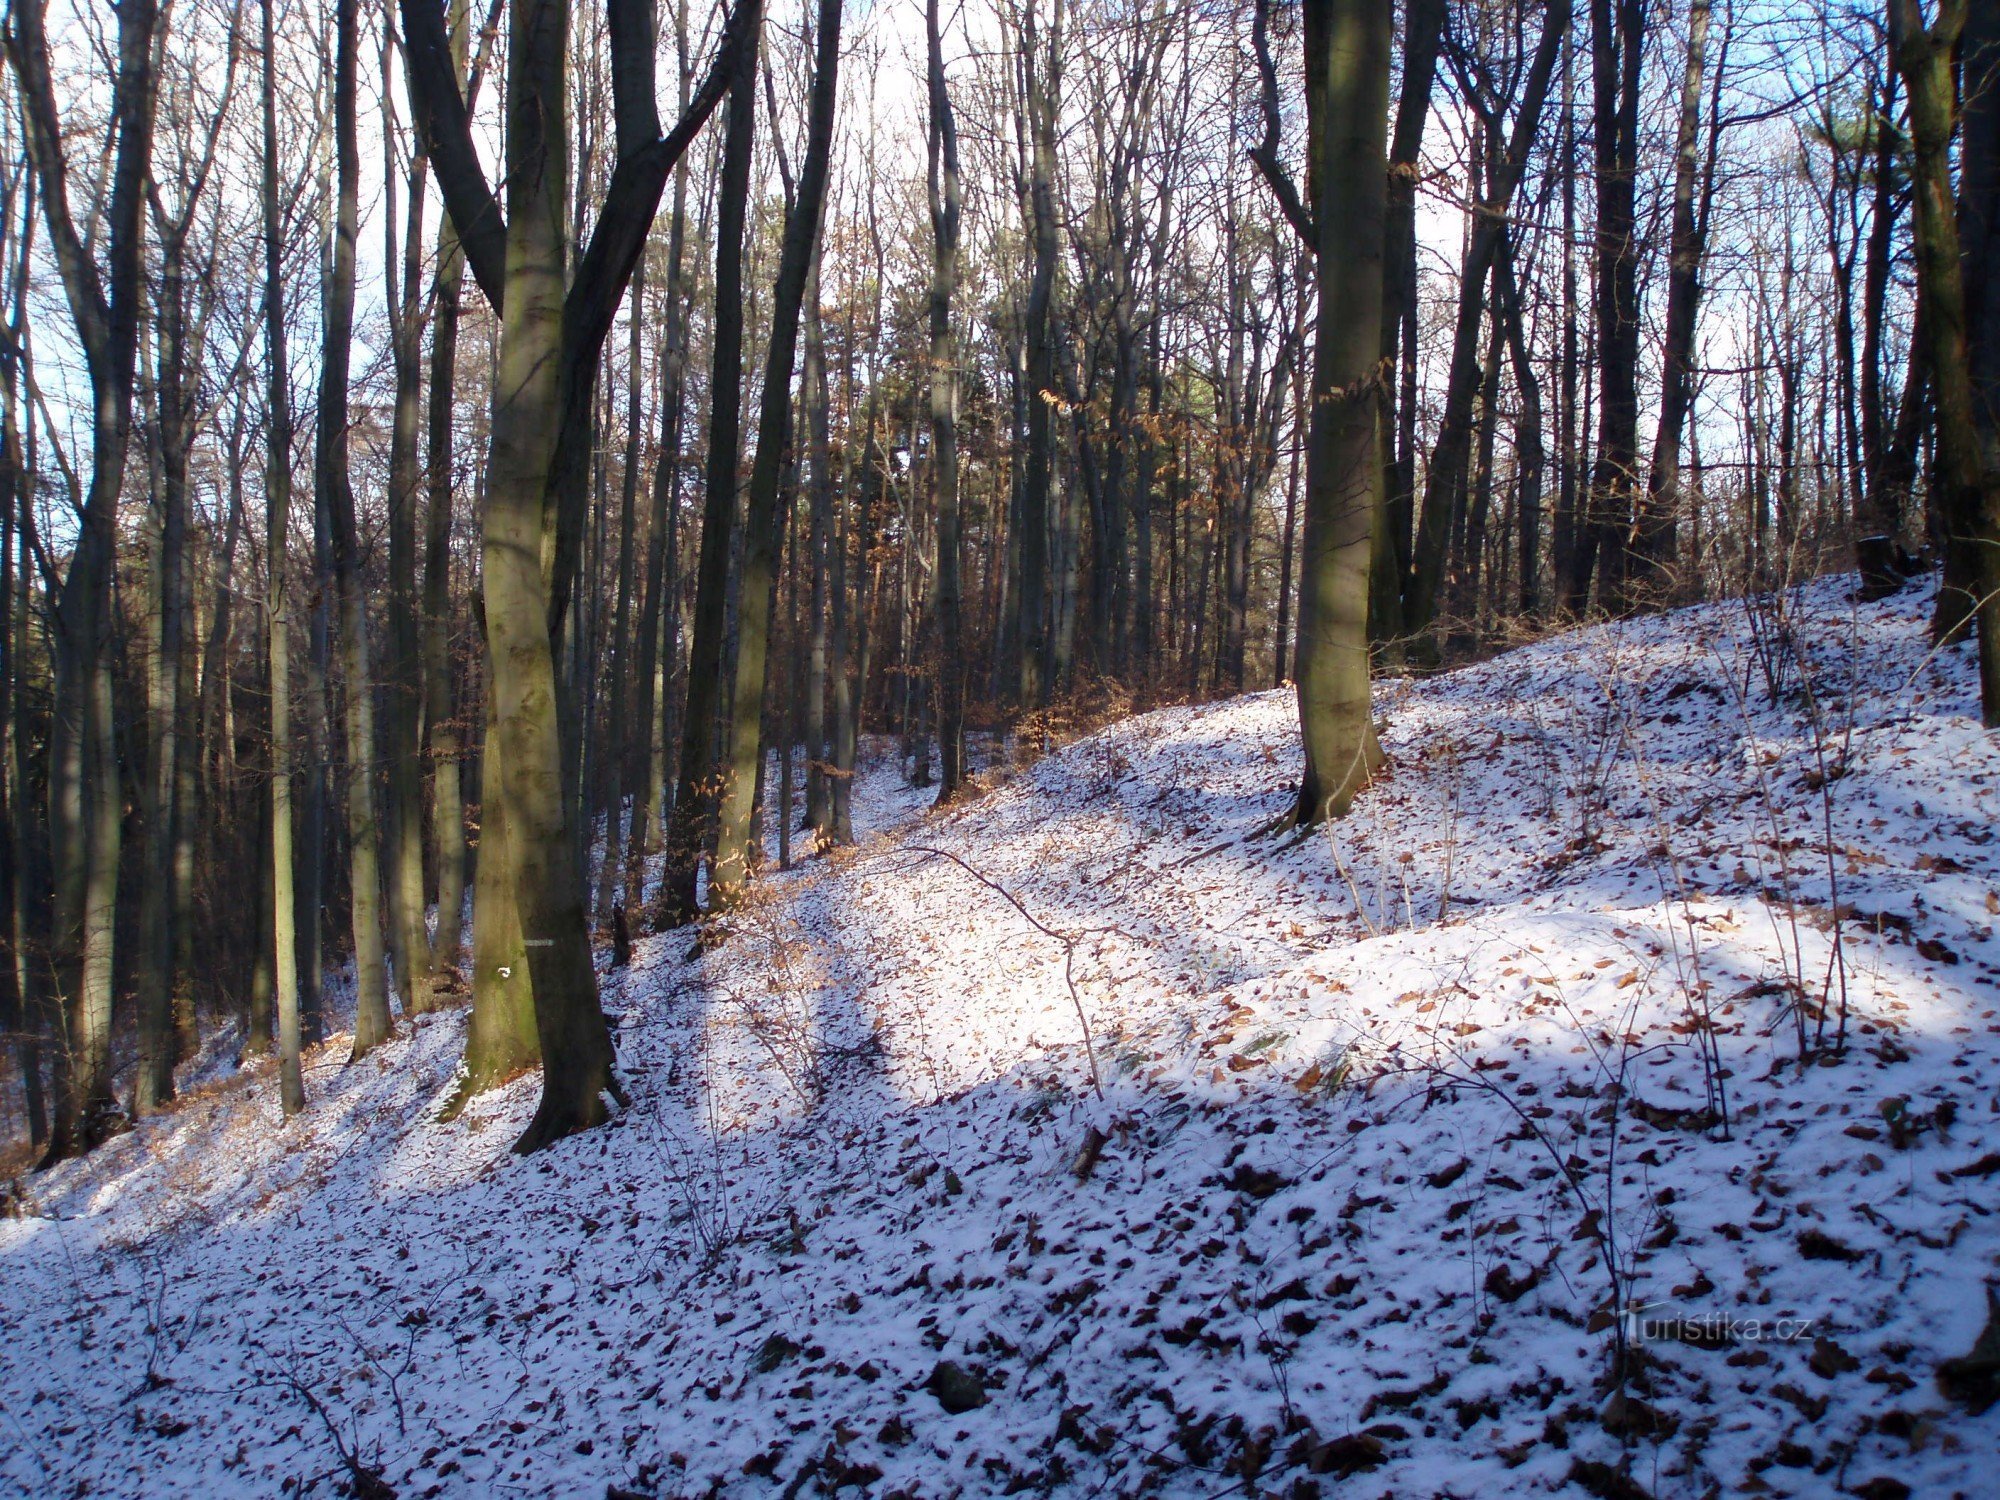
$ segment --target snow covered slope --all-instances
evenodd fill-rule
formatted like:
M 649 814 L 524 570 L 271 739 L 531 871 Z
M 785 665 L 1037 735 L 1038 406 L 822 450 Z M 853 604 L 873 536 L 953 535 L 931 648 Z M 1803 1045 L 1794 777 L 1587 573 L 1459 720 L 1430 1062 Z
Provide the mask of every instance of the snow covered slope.
M 524 1161 L 507 1150 L 535 1102 L 525 1078 L 441 1127 L 464 1021 L 433 1017 L 351 1070 L 337 1040 L 310 1061 L 308 1113 L 283 1125 L 269 1071 L 222 1082 L 87 1160 L 23 1183 L 28 1213 L 0 1227 L 0 1474 L 29 1494 L 767 1495 L 1434 1495 L 1990 1494 L 2000 1424 L 1939 1392 L 1938 1362 L 1972 1350 L 2000 1264 L 1999 740 L 1979 730 L 1966 651 L 1926 655 L 1922 594 L 1856 607 L 1839 579 L 1754 610 L 1731 604 L 1583 631 L 1381 696 L 1391 770 L 1340 827 L 1302 841 L 1265 834 L 1298 769 L 1288 695 L 1148 714 L 1069 747 L 952 812 L 912 817 L 854 851 L 769 882 L 700 959 L 683 935 L 650 938 L 605 989 L 633 1102 L 616 1125 Z

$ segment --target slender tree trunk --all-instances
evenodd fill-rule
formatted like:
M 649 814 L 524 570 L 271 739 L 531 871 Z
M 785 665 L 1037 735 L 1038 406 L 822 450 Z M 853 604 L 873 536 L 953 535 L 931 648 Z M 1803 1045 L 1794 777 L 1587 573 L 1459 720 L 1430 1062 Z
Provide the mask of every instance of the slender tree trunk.
M 1578 319 L 1578 282 L 1576 266 L 1576 172 L 1560 173 L 1561 213 L 1561 290 L 1557 422 L 1558 482 L 1551 550 L 1552 569 L 1559 609 L 1570 618 L 1581 614 L 1587 604 L 1592 548 L 1585 517 L 1580 513 L 1578 480 L 1581 467 L 1578 414 L 1581 364 Z M 1564 92 L 1560 160 L 1573 161 L 1576 155 L 1575 47 L 1571 38 L 1564 39 Z
M 699 871 L 719 794 L 716 730 L 723 683 L 729 557 L 736 512 L 741 413 L 744 236 L 755 128 L 757 45 L 743 47 L 730 76 L 723 166 L 716 185 L 720 206 L 717 235 L 710 425 L 706 465 L 704 512 L 677 789 L 668 824 L 665 867 L 654 913 L 655 927 L 664 930 L 687 923 L 699 913 Z M 749 0 L 752 31 L 761 31 L 762 14 L 760 0 Z
M 1648 0 L 1592 0 L 1594 169 L 1597 206 L 1594 275 L 1599 386 L 1598 443 L 1589 486 L 1590 525 L 1595 538 L 1600 602 L 1614 614 L 1628 607 L 1631 546 L 1636 519 L 1637 361 L 1639 344 L 1638 257 L 1636 205 L 1640 88 Z
M 1458 612 L 1474 630 L 1481 616 L 1487 525 L 1491 509 L 1494 480 L 1494 464 L 1504 332 L 1496 309 L 1489 328 L 1476 430 L 1475 453 L 1463 529 Z
M 422 416 L 423 226 L 427 165 L 420 154 L 411 164 L 406 185 L 405 228 L 398 270 L 393 198 L 397 185 L 393 170 L 385 177 L 384 251 L 389 309 L 393 388 L 388 486 L 388 623 L 383 702 L 387 770 L 387 899 L 392 970 L 403 1007 L 411 1015 L 432 1009 L 430 936 L 425 919 L 421 745 L 423 690 L 417 590 L 417 510 L 423 486 L 418 445 Z M 393 160 L 390 138 L 394 118 L 385 111 L 385 161 Z M 383 62 L 385 97 L 390 76 L 390 54 L 385 44 Z
M 638 482 L 644 430 L 643 386 L 644 264 L 643 257 L 631 280 L 628 336 L 627 415 L 620 492 L 619 538 L 610 657 L 610 696 L 605 737 L 610 748 L 604 757 L 607 809 L 603 867 L 600 872 L 599 912 L 608 920 L 622 893 L 620 883 L 629 864 L 622 851 L 626 797 L 634 792 L 631 717 L 634 646 L 633 609 Z
M 676 548 L 684 350 L 682 273 L 687 169 L 677 168 L 668 254 L 659 446 L 653 477 L 643 617 L 639 647 L 639 702 L 634 724 L 633 769 L 635 784 L 624 899 L 628 912 L 637 913 L 644 895 L 643 861 L 652 844 L 654 814 L 663 781 L 662 733 L 655 728 L 671 676 L 670 650 L 663 650 L 663 636 L 670 643 L 676 618 Z
M 836 542 L 828 396 L 820 289 L 820 256 L 816 254 L 805 300 L 802 375 L 802 393 L 808 436 L 811 571 L 809 643 L 806 682 L 807 825 L 821 846 L 829 840 L 832 826 L 827 702 L 831 647 L 829 634 L 835 602 L 829 595 L 828 575 Z
M 294 871 L 290 707 L 290 625 L 287 556 L 289 544 L 293 427 L 285 319 L 283 269 L 284 236 L 278 185 L 273 0 L 261 0 L 262 52 L 262 180 L 266 384 L 267 668 L 270 702 L 270 914 L 280 1065 L 281 1108 L 288 1117 L 303 1109 L 300 1006 Z
M 1446 10 L 1445 0 L 1414 0 L 1406 6 L 1402 79 L 1388 169 L 1382 320 L 1382 359 L 1393 370 L 1415 353 L 1402 333 L 1414 317 L 1417 289 L 1415 220 L 1417 184 Z M 1414 444 L 1384 442 L 1385 480 L 1382 510 L 1377 520 L 1371 567 L 1371 639 L 1380 642 L 1403 634 L 1402 596 L 1411 562 L 1416 497 Z M 1396 388 L 1385 381 L 1382 388 L 1382 433 L 1399 433 L 1405 413 L 1414 434 L 1413 391 L 1397 399 Z
M 1901 134 L 1890 127 L 1895 107 L 1897 74 L 1891 57 L 1871 93 L 1873 149 L 1871 223 L 1863 264 L 1862 341 L 1858 382 L 1860 440 L 1863 475 L 1855 520 L 1856 558 L 1865 597 L 1878 598 L 1896 590 L 1904 581 L 1901 541 L 1904 502 L 1886 483 L 1891 424 L 1885 415 L 1883 349 L 1889 285 L 1899 207 L 1897 152 Z M 1920 374 L 1923 363 L 1920 317 L 1913 319 L 1909 372 Z
M 851 805 L 852 775 L 855 753 L 857 708 L 849 658 L 850 626 L 856 607 L 848 585 L 850 552 L 849 517 L 855 505 L 851 497 L 854 468 L 851 443 L 836 501 L 834 484 L 825 481 L 830 517 L 832 563 L 830 570 L 831 619 L 829 644 L 831 685 L 830 769 L 828 773 L 828 824 L 824 838 L 834 845 L 852 845 Z M 855 575 L 865 575 L 862 561 L 854 563 Z
M 301 1026 L 306 1041 L 323 1041 L 328 1029 L 324 990 L 329 866 L 333 855 L 331 778 L 332 740 L 329 706 L 329 681 L 331 673 L 332 595 L 331 539 L 325 505 L 313 504 L 313 569 L 305 689 L 304 797 L 297 868 L 298 897 L 296 925 L 300 956 Z M 268 1025 L 252 1028 L 252 1045 L 268 1047 Z
M 375 731 L 366 601 L 348 453 L 348 389 L 356 276 L 359 170 L 356 107 L 359 0 L 336 0 L 333 96 L 336 178 L 331 228 L 332 258 L 322 304 L 322 358 L 315 484 L 317 497 L 327 516 L 335 593 L 340 616 L 345 745 L 348 770 L 345 807 L 350 876 L 351 926 L 356 983 L 356 1010 L 352 1056 L 357 1059 L 388 1038 L 391 1026 L 382 917 L 380 834 L 374 786 Z
M 184 379 L 187 351 L 184 246 L 170 225 L 163 238 L 154 348 L 155 513 L 151 527 L 152 558 L 148 656 L 145 674 L 148 721 L 140 949 L 136 1001 L 139 1058 L 132 1099 L 134 1118 L 154 1114 L 174 1096 L 174 861 L 177 763 L 183 716 L 180 663 L 185 651 L 184 575 L 188 514 Z
M 1488 302 L 1487 291 L 1529 152 L 1539 132 L 1541 114 L 1570 19 L 1569 0 L 1552 0 L 1544 17 L 1541 35 L 1525 78 L 1511 130 L 1503 132 L 1499 107 L 1493 104 L 1480 122 L 1487 163 L 1465 250 L 1443 410 L 1430 462 L 1404 601 L 1403 627 L 1411 636 L 1427 631 L 1434 619 L 1445 578 L 1450 535 L 1467 502 L 1471 462 L 1475 443 L 1474 406 L 1485 376 L 1480 337 Z
M 791 426 L 791 378 L 797 347 L 800 309 L 817 238 L 834 128 L 841 0 L 819 0 L 816 59 L 806 148 L 793 209 L 787 218 L 774 297 L 757 446 L 746 509 L 734 687 L 722 784 L 718 851 L 713 890 L 714 901 L 725 903 L 741 895 L 759 842 L 751 805 L 760 758 L 775 570 L 781 533 L 778 495 Z
M 1052 0 L 1053 13 L 1046 50 L 1041 39 L 1037 0 L 1027 0 L 1020 39 L 1030 144 L 1029 195 L 1033 269 L 1026 309 L 1027 383 L 1027 449 L 1020 521 L 1020 557 L 1017 637 L 1019 653 L 1018 704 L 1025 713 L 1043 706 L 1049 692 L 1048 555 L 1054 441 L 1053 404 L 1057 394 L 1056 341 L 1052 311 L 1059 231 L 1055 208 L 1056 122 L 1059 106 L 1064 0 Z
M 1281 553 L 1281 570 L 1274 650 L 1273 687 L 1281 687 L 1292 678 L 1295 652 L 1290 648 L 1293 631 L 1291 608 L 1293 599 L 1301 472 L 1306 416 L 1304 396 L 1307 374 L 1306 362 L 1298 361 L 1291 382 L 1290 405 L 1292 428 L 1290 439 Z M 1371 581 L 1376 565 L 1394 566 L 1393 555 L 1384 563 L 1382 547 L 1387 522 L 1378 515 L 1371 552 Z M 1371 640 L 1376 638 L 1375 625 L 1371 623 Z M 1376 618 L 1371 603 L 1371 622 Z
M 456 677 L 452 648 L 451 562 L 455 483 L 454 438 L 457 351 L 463 278 L 463 258 L 448 212 L 441 215 L 433 297 L 431 362 L 425 456 L 427 504 L 422 634 L 424 713 L 433 772 L 432 821 L 437 854 L 436 919 L 429 941 L 427 984 L 432 1001 L 462 988 L 461 961 L 467 852 L 462 772 L 463 736 L 454 686 Z M 457 30 L 463 35 L 462 7 Z
M 1515 443 L 1518 484 L 1517 513 L 1519 610 L 1531 619 L 1540 611 L 1541 529 L 1546 458 L 1542 394 L 1526 332 L 1526 318 L 1516 277 L 1511 233 L 1503 243 L 1495 271 L 1500 295 L 1496 312 L 1504 327 L 1520 404 Z
M 12 1032 L 33 1148 L 45 1148 L 50 1134 L 41 1059 L 46 1005 L 45 952 L 39 897 L 46 879 L 45 840 L 31 796 L 29 711 L 22 673 L 28 658 L 32 581 L 29 539 L 33 526 L 29 472 L 19 418 L 24 372 L 20 369 L 32 247 L 32 201 L 23 204 L 23 226 L 6 271 L 11 304 L 4 342 L 0 342 L 0 606 L 0 692 L 0 788 L 4 788 L 6 845 L 0 852 L 0 898 L 5 900 L 5 973 L 0 976 L 0 994 L 9 1010 L 0 1023 Z M 23 183 L 23 198 L 32 197 L 32 178 Z M 13 203 L 0 204 L 11 226 Z M 0 242 L 9 238 L 7 226 L 0 225 Z
M 945 76 L 938 0 L 926 0 L 929 113 L 929 194 L 934 249 L 929 311 L 932 456 L 936 476 L 937 552 L 934 604 L 938 640 L 933 672 L 936 695 L 941 768 L 937 805 L 947 805 L 958 793 L 964 778 L 963 733 L 965 672 L 962 639 L 961 531 L 957 426 L 958 360 L 952 305 L 956 287 L 961 208 L 960 173 L 956 122 Z
M 1661 403 L 1645 500 L 1639 523 L 1636 550 L 1641 569 L 1640 590 L 1653 598 L 1662 598 L 1673 587 L 1679 508 L 1680 447 L 1693 393 L 1693 361 L 1706 225 L 1705 205 L 1698 200 L 1701 108 L 1712 0 L 1692 0 L 1676 141 L 1666 323 L 1663 340 Z

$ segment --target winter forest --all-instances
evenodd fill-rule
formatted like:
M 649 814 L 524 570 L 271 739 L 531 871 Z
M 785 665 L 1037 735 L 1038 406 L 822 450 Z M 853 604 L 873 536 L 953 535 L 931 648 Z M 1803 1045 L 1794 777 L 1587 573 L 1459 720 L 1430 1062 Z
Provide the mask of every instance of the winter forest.
M 1979 0 L 604 0 L 0 0 L 0 1482 L 29 1495 L 1471 1495 L 1975 1495 L 2000 1440 L 2000 849 L 2000 306 L 2000 4 Z

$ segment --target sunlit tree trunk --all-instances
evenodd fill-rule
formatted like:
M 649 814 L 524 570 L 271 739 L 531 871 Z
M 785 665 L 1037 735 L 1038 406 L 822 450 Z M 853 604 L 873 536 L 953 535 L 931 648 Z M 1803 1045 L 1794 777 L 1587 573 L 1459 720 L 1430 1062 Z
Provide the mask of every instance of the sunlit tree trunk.
M 1314 211 L 1319 237 L 1315 274 L 1318 309 L 1313 368 L 1305 518 L 1302 541 L 1298 696 L 1305 760 L 1295 819 L 1302 826 L 1344 813 L 1381 758 L 1371 714 L 1367 620 L 1372 537 L 1382 478 L 1378 440 L 1382 269 L 1386 206 L 1387 104 L 1392 26 L 1389 0 L 1308 0 L 1304 10 Z
M 284 303 L 283 260 L 284 238 L 278 187 L 273 0 L 261 0 L 262 52 L 261 100 L 262 116 L 261 190 L 263 219 L 266 429 L 267 584 L 266 588 L 267 676 L 270 694 L 271 775 L 269 796 L 272 948 L 280 1066 L 281 1108 L 288 1117 L 304 1108 L 294 870 L 290 709 L 290 602 L 287 561 L 290 527 L 293 429 Z

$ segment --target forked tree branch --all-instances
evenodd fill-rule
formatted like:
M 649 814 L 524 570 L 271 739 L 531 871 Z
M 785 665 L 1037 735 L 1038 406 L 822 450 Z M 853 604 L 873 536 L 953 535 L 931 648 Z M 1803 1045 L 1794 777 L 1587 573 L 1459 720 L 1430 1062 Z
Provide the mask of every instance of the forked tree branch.
M 1278 156 L 1281 131 L 1277 75 L 1269 44 L 1269 0 L 1257 0 L 1253 10 L 1253 45 L 1260 77 L 1260 98 L 1264 135 L 1247 153 L 1269 186 L 1281 210 L 1309 254 L 1316 254 L 1318 246 L 1318 227 L 1312 211 L 1306 205 Z

